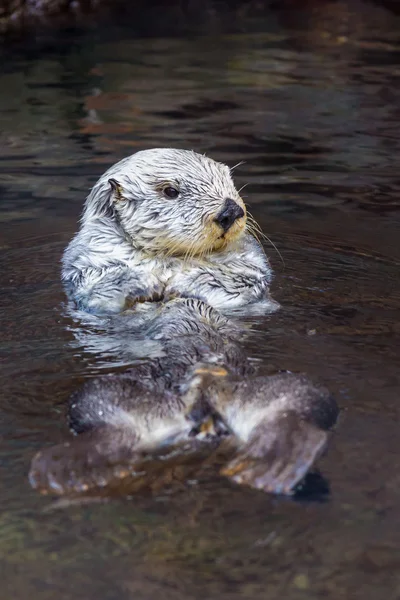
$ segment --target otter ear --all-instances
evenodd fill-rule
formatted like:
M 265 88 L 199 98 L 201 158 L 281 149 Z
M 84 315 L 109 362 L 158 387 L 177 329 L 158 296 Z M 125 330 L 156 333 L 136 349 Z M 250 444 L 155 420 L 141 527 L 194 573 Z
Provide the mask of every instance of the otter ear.
M 123 197 L 123 191 L 122 187 L 118 182 L 118 181 L 112 178 L 111 177 L 108 181 L 112 189 L 113 196 L 112 199 L 115 203 L 116 202 L 120 201 Z
M 108 183 L 101 178 L 92 189 L 85 203 L 84 216 L 85 219 L 107 217 L 112 219 L 115 218 L 116 210 L 116 206 L 119 201 L 123 200 L 123 189 L 119 182 L 114 179 L 109 179 Z

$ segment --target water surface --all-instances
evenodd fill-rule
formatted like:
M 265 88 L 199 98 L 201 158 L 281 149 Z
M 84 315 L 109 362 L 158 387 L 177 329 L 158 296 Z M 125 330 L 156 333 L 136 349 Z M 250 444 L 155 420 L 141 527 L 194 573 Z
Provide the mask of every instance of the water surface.
M 56 34 L 43 32 L 32 41 L 3 50 L 0 71 L 0 270 L 1 276 L 0 407 L 0 550 L 4 599 L 167 599 L 228 598 L 270 599 L 331 598 L 394 599 L 400 597 L 400 449 L 399 442 L 400 305 L 399 98 L 400 58 L 399 17 L 374 3 L 358 3 L 353 11 L 346 3 L 320 3 L 295 11 L 209 11 L 147 26 L 118 24 Z M 65 403 L 68 396 L 87 376 L 122 367 L 122 356 L 106 356 L 75 341 L 74 324 L 64 313 L 59 264 L 62 250 L 75 231 L 85 195 L 106 167 L 135 150 L 163 145 L 191 148 L 233 165 L 245 161 L 236 171 L 237 186 L 248 184 L 243 193 L 250 209 L 282 254 L 284 265 L 272 246 L 265 245 L 276 274 L 272 292 L 283 308 L 271 317 L 253 319 L 254 329 L 246 348 L 264 373 L 285 369 L 305 372 L 331 387 L 344 410 L 328 452 L 319 465 L 332 491 L 327 502 L 295 502 L 236 487 L 211 474 L 202 484 L 183 483 L 164 493 L 46 512 L 51 501 L 31 490 L 26 479 L 30 461 L 37 449 L 66 437 Z

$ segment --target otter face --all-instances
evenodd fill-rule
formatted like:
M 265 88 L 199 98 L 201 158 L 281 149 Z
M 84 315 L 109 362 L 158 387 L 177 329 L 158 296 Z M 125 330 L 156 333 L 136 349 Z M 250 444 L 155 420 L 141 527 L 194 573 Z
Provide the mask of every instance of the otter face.
M 233 183 L 229 167 L 192 151 L 162 148 L 143 151 L 121 161 L 108 170 L 97 183 L 88 198 L 83 219 L 91 219 L 101 216 L 108 216 L 115 221 L 134 246 L 152 254 L 163 254 L 171 256 L 199 256 L 223 249 L 240 237 L 246 227 L 246 208 Z

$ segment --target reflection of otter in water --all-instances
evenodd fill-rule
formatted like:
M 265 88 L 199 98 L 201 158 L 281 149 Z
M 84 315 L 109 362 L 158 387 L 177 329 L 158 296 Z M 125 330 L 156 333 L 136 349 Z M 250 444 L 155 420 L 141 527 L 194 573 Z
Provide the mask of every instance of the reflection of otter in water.
M 105 485 L 117 477 L 135 477 L 146 467 L 143 458 L 160 448 L 206 437 L 216 439 L 229 435 L 235 442 L 236 452 L 221 472 L 237 482 L 277 493 L 291 493 L 326 445 L 328 429 L 336 422 L 337 405 L 324 388 L 316 387 L 303 377 L 287 374 L 257 378 L 237 342 L 241 330 L 213 307 L 237 307 L 250 302 L 266 300 L 271 269 L 259 245 L 244 232 L 244 207 L 233 185 L 228 168 L 196 154 L 174 150 L 155 150 L 140 153 L 116 165 L 102 177 L 89 196 L 81 229 L 65 253 L 63 276 L 69 293 L 79 307 L 94 312 L 117 312 L 132 304 L 134 308 L 108 318 L 111 327 L 124 327 L 148 343 L 157 345 L 157 351 L 122 374 L 109 375 L 88 381 L 71 399 L 69 416 L 72 430 L 80 435 L 71 441 L 40 452 L 33 461 L 29 479 L 36 488 L 58 494 L 79 492 Z M 170 299 L 173 295 L 192 297 Z

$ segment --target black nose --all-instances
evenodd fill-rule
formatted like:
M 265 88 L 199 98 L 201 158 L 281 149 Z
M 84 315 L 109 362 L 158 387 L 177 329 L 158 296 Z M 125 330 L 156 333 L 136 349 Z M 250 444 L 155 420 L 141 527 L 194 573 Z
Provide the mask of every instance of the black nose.
M 224 206 L 221 212 L 214 220 L 220 225 L 224 232 L 227 232 L 236 220 L 244 216 L 244 210 L 232 199 L 228 198 L 225 202 Z

